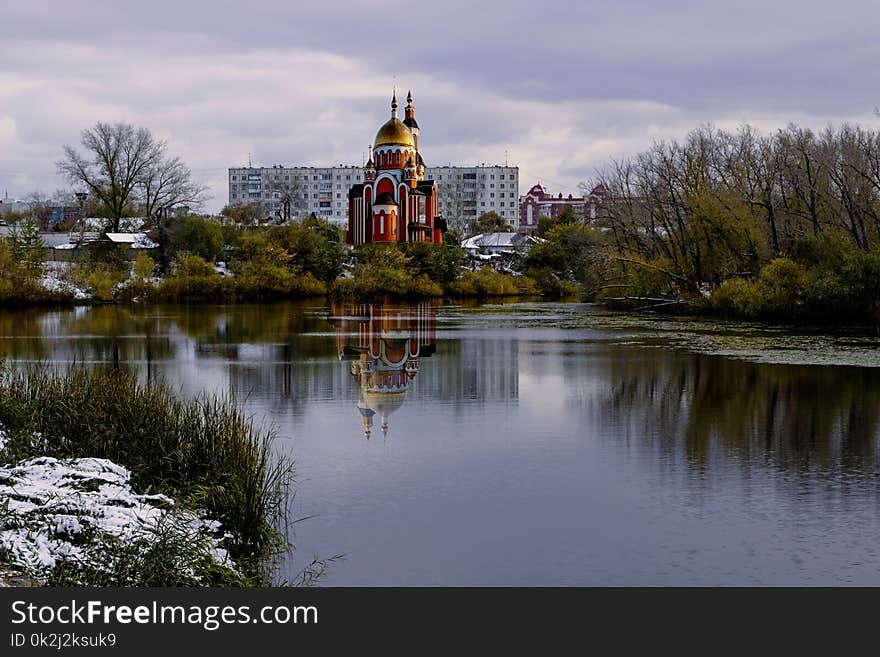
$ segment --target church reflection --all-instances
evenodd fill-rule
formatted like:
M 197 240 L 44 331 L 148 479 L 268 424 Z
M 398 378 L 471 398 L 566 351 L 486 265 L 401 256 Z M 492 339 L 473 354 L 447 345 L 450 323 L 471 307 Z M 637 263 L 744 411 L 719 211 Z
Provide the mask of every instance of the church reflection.
M 336 328 L 337 353 L 340 359 L 350 362 L 350 372 L 358 386 L 357 408 L 360 413 L 365 437 L 370 439 L 374 424 L 378 423 L 384 436 L 388 432 L 390 416 L 402 406 L 412 388 L 414 378 L 419 371 L 420 359 L 431 356 L 436 351 L 436 323 L 438 304 L 435 300 L 416 304 L 371 304 L 339 303 L 332 305 L 330 321 Z

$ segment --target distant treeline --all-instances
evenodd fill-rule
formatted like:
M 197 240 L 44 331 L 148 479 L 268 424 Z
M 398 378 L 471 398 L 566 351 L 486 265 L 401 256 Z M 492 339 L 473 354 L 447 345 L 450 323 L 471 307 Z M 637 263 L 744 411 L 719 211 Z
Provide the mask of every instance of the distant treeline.
M 805 317 L 876 321 L 880 291 L 880 144 L 879 132 L 849 125 L 818 132 L 792 125 L 767 136 L 747 125 L 734 133 L 705 126 L 690 133 L 683 142 L 660 142 L 640 155 L 612 163 L 599 178 L 610 194 L 595 224 L 603 233 L 604 250 L 595 257 L 602 274 L 598 299 L 640 306 L 668 302 L 748 316 Z

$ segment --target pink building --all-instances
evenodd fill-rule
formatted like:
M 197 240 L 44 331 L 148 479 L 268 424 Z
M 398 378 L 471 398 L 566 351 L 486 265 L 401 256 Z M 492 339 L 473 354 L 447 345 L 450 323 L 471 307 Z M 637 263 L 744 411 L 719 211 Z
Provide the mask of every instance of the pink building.
M 599 205 L 608 198 L 608 191 L 602 184 L 595 186 L 587 197 L 575 197 L 570 194 L 565 198 L 560 192 L 557 196 L 550 195 L 542 184 L 538 183 L 531 188 L 526 194 L 520 198 L 519 230 L 529 232 L 537 228 L 539 218 L 543 216 L 555 218 L 562 212 L 565 207 L 572 207 L 576 215 L 581 216 L 586 223 L 596 218 Z

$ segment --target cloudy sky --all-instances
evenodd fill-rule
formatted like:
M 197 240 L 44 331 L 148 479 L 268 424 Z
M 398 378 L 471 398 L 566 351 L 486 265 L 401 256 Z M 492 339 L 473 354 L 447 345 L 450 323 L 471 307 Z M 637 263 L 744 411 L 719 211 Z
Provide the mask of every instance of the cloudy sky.
M 305 165 L 359 164 L 378 127 L 386 118 L 394 78 L 402 95 L 411 87 L 421 130 L 420 144 L 427 164 L 503 163 L 506 156 L 520 167 L 521 193 L 538 178 L 554 192 L 572 192 L 610 158 L 638 153 L 656 139 L 678 138 L 702 122 L 730 128 L 747 121 L 768 131 L 792 121 L 816 127 L 848 120 L 880 128 L 872 109 L 880 103 L 880 2 L 874 0 L 813 1 L 740 0 L 691 2 L 682 0 L 484 1 L 393 2 L 247 1 L 89 0 L 44 2 L 33 0 L 4 5 L 0 18 L 0 191 L 19 198 L 35 190 L 51 192 L 64 185 L 54 170 L 63 145 L 77 142 L 81 130 L 98 120 L 143 125 L 165 140 L 212 189 L 211 211 L 221 208 L 227 196 L 226 168 L 247 163 Z

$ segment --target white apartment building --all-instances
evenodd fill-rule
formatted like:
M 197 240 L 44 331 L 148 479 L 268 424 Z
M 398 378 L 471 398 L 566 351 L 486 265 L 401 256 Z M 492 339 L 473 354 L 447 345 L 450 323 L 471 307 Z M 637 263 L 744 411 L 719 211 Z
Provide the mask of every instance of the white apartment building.
M 353 183 L 363 182 L 363 168 L 358 166 L 314 167 L 288 167 L 278 165 L 270 167 L 252 167 L 228 168 L 229 204 L 259 203 L 268 216 L 279 216 L 283 212 L 282 201 L 286 189 L 300 201 L 292 205 L 291 212 L 294 218 L 310 213 L 340 224 L 346 224 L 348 215 L 348 191 Z M 482 165 L 471 167 L 451 166 L 426 168 L 426 178 L 437 180 L 440 213 L 450 221 L 451 228 L 457 220 L 465 224 L 486 212 L 494 211 L 509 221 L 514 228 L 518 227 L 519 171 L 517 166 Z
M 433 167 L 426 167 L 426 177 L 437 181 L 439 198 L 440 212 L 450 223 L 450 227 L 464 228 L 464 226 L 455 226 L 456 220 L 465 225 L 484 213 L 494 211 L 508 221 L 515 229 L 518 223 L 519 169 L 515 166 L 485 165 L 469 167 L 457 166 Z
M 346 224 L 348 215 L 348 191 L 352 184 L 363 181 L 363 171 L 361 167 L 353 166 L 321 167 L 288 167 L 278 165 L 270 167 L 246 167 L 229 169 L 229 204 L 259 203 L 268 216 L 281 216 L 283 199 L 288 190 L 293 198 L 291 213 L 294 218 L 311 213 L 339 224 Z

